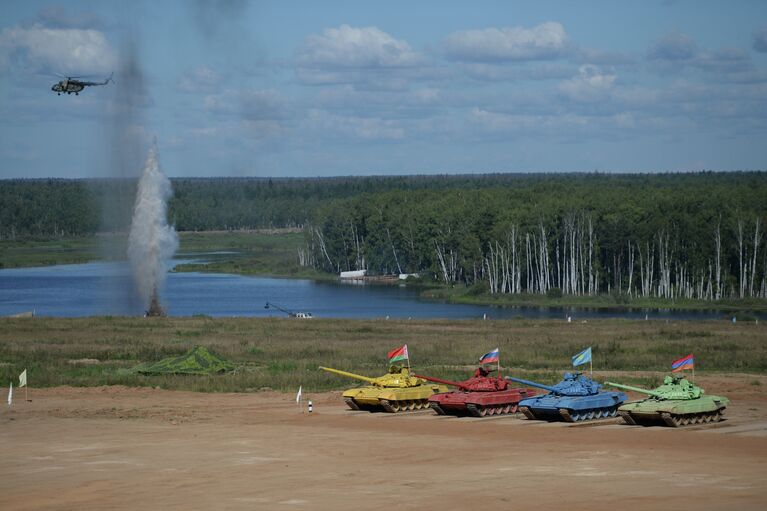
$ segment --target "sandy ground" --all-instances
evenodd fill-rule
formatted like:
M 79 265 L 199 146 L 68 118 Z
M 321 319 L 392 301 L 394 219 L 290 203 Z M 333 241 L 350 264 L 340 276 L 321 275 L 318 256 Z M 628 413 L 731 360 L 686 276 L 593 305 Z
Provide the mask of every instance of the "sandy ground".
M 766 377 L 736 376 L 699 378 L 710 393 L 721 393 L 734 399 L 725 422 L 712 426 L 680 429 L 621 425 L 616 419 L 597 425 L 573 425 L 526 420 L 522 418 L 452 418 L 421 412 L 409 415 L 374 414 L 347 410 L 336 393 L 313 394 L 315 413 L 300 412 L 291 395 L 272 393 L 240 394 L 204 394 L 118 387 L 33 389 L 28 403 L 17 389 L 14 407 L 0 411 L 0 510 L 73 509 L 468 509 L 476 505 L 499 509 L 688 509 L 767 510 L 767 400 L 760 390 L 767 387 Z

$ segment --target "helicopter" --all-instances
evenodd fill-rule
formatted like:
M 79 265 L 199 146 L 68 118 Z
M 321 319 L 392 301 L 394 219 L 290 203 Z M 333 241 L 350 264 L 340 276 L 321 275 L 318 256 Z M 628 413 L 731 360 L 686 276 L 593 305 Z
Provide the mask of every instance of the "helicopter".
M 58 82 L 51 87 L 51 90 L 55 92 L 59 95 L 62 93 L 79 95 L 79 92 L 83 90 L 87 86 L 96 86 L 105 85 L 110 82 L 114 83 L 113 78 L 112 80 L 113 74 L 112 72 L 109 77 L 102 82 L 83 81 L 79 80 L 80 77 L 68 77 L 60 75 L 63 79 Z

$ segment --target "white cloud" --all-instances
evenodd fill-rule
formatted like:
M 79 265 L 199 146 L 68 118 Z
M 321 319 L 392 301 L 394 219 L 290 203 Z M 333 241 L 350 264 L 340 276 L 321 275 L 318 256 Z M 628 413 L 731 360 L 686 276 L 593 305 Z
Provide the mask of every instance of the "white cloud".
M 342 24 L 339 28 L 326 28 L 321 35 L 310 35 L 305 41 L 303 46 L 299 52 L 298 59 L 299 65 L 303 67 L 336 68 L 384 68 L 407 67 L 413 66 L 419 63 L 420 59 L 417 53 L 413 51 L 406 41 L 396 39 L 375 27 L 357 28 Z
M 455 60 L 478 61 L 510 61 L 554 59 L 564 56 L 570 49 L 569 40 L 563 26 L 557 22 L 547 22 L 531 28 L 517 27 L 459 31 L 448 36 L 444 42 L 444 48 L 448 57 Z
M 242 89 L 244 90 L 226 90 L 216 95 L 209 95 L 204 98 L 204 107 L 207 112 L 222 115 L 236 115 L 250 121 L 273 120 L 285 119 L 288 115 L 289 109 L 285 99 L 281 94 L 273 90 Z
M 187 93 L 205 93 L 209 94 L 213 92 L 221 86 L 221 78 L 215 71 L 205 66 L 200 66 L 184 73 L 179 80 L 178 85 L 178 90 Z
M 659 70 L 664 73 L 683 70 L 688 67 L 719 74 L 736 73 L 743 73 L 752 70 L 752 65 L 748 53 L 740 48 L 722 48 L 710 50 L 700 49 L 692 38 L 684 34 L 674 32 L 664 36 L 656 41 L 649 49 L 646 57 L 659 65 Z
M 339 116 L 320 110 L 311 110 L 304 126 L 312 131 L 320 132 L 323 137 L 338 138 L 347 138 L 369 140 L 399 140 L 405 138 L 406 131 L 403 125 L 398 121 L 372 117 Z
M 598 67 L 591 65 L 580 66 L 578 75 L 566 81 L 559 84 L 559 90 L 568 98 L 574 101 L 581 102 L 592 102 L 601 101 L 608 98 L 613 89 L 617 76 L 613 74 L 602 72 Z
M 49 28 L 36 24 L 28 28 L 14 27 L 4 29 L 0 34 L 0 69 L 26 70 L 33 72 L 58 72 L 70 74 L 93 73 L 106 73 L 116 68 L 117 58 L 115 50 L 111 47 L 103 33 L 97 30 L 87 29 Z

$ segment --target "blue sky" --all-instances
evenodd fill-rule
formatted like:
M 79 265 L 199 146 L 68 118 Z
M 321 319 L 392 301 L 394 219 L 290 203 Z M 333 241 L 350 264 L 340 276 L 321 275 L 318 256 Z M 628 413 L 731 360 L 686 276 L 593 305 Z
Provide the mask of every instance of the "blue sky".
M 767 2 L 660 1 L 656 2 L 277 2 L 215 1 L 109 2 L 72 0 L 65 2 L 6 2 L 0 14 L 0 177 L 92 177 L 137 174 L 150 140 L 157 137 L 163 169 L 169 176 L 303 176 L 554 171 L 631 172 L 765 169 L 767 130 Z M 57 79 L 52 73 L 106 76 L 115 71 L 115 85 L 88 89 L 79 96 L 58 96 L 49 89 Z

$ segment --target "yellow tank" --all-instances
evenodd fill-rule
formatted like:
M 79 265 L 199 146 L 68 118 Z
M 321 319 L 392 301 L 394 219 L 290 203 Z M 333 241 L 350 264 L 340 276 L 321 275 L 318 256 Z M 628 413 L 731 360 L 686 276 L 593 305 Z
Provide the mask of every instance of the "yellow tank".
M 320 369 L 333 373 L 367 382 L 369 385 L 348 390 L 343 393 L 343 398 L 350 408 L 356 410 L 385 411 L 391 413 L 411 411 L 430 408 L 428 398 L 436 393 L 447 392 L 448 388 L 444 385 L 431 383 L 421 378 L 411 376 L 408 369 L 404 367 L 391 366 L 388 374 L 375 378 L 367 377 L 348 372 L 330 368 L 320 367 Z

